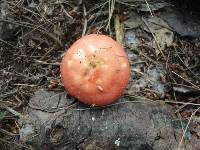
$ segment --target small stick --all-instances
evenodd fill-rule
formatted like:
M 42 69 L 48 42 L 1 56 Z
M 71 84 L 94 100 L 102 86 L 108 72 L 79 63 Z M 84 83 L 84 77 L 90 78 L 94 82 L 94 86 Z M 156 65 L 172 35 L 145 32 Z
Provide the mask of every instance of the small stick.
M 84 4 L 83 3 L 83 7 L 84 17 L 84 26 L 82 34 L 82 36 L 84 36 L 86 32 L 87 26 L 87 17 L 86 8 Z
M 184 138 L 188 128 L 193 116 L 199 111 L 200 107 L 196 109 L 192 114 L 189 119 L 184 131 L 178 146 L 178 150 L 180 150 L 182 145 L 183 141 Z
M 16 146 L 24 148 L 29 150 L 33 150 L 32 149 L 28 147 L 21 144 L 19 144 L 15 142 L 8 141 L 1 138 L 0 137 L 0 141 L 6 143 L 10 144 L 11 146 L 12 144 L 12 148 L 14 146 L 17 150 Z
M 152 17 L 154 17 L 153 13 L 148 2 L 146 1 L 148 0 L 145 0 L 145 4 L 146 3 Z
M 61 41 L 56 37 L 55 36 L 54 34 L 50 33 L 47 31 L 46 30 L 46 29 L 39 27 L 38 29 L 38 26 L 33 27 L 35 26 L 34 25 L 29 23 L 23 22 L 19 22 L 21 23 L 14 21 L 2 19 L 0 19 L 0 22 L 4 22 L 17 25 L 26 27 L 32 29 L 36 30 L 43 34 L 44 34 L 53 40 L 55 41 L 53 42 L 55 42 L 61 47 L 63 47 L 63 45 Z
M 124 33 L 123 30 L 123 26 L 120 21 L 119 15 L 116 15 L 114 19 L 115 26 L 115 30 L 116 38 L 117 42 L 121 44 L 122 46 L 123 44 Z
M 12 85 L 21 86 L 34 87 L 38 86 L 36 85 L 23 84 L 17 83 L 19 84 L 14 84 Z
M 38 60 L 42 61 L 50 52 L 54 50 L 54 47 L 52 47 Z
M 65 9 L 62 3 L 61 6 L 61 7 L 66 15 L 67 16 L 71 19 L 73 19 L 73 18 Z
M 179 77 L 180 78 L 184 80 L 185 81 L 198 89 L 200 89 L 200 87 L 197 86 L 191 82 L 181 76 L 175 72 L 174 71 L 170 71 Z
M 157 47 L 161 54 L 164 59 L 166 60 L 166 58 L 162 50 L 161 49 L 161 48 L 156 37 L 149 26 L 146 20 L 142 17 L 142 20 L 147 27 L 151 33 L 156 43 Z
M 59 66 L 61 64 L 59 63 L 50 63 L 38 60 L 35 60 L 35 62 L 42 64 L 48 65 L 52 65 Z
M 115 4 L 115 0 L 109 0 L 109 12 L 108 23 L 106 27 L 106 30 L 110 29 L 108 30 L 111 32 L 110 26 L 110 22 L 114 11 Z
M 187 104 L 184 104 L 178 108 L 175 112 L 175 113 L 179 113 L 183 108 L 187 106 Z M 193 98 L 189 101 L 190 103 L 196 101 L 197 99 L 196 98 Z
M 0 42 L 4 43 L 15 48 L 15 46 L 6 41 L 5 41 L 2 39 L 0 39 Z

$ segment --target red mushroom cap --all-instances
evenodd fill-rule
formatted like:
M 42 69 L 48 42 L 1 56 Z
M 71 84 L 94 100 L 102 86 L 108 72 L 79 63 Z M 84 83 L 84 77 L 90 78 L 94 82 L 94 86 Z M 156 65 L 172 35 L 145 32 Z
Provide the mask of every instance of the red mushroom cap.
M 110 104 L 119 98 L 123 93 L 128 83 L 130 76 L 130 67 L 127 56 L 122 46 L 115 41 L 111 38 L 107 36 L 103 35 L 92 34 L 83 37 L 76 41 L 68 50 L 65 54 L 60 66 L 61 72 L 61 78 L 65 88 L 70 94 L 85 104 L 101 106 Z

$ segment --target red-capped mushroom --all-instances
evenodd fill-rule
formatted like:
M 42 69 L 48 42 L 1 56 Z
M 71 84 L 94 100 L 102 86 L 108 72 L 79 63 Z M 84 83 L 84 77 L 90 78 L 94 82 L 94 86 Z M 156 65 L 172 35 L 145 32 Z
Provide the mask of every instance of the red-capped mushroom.
M 123 93 L 128 83 L 130 75 L 130 67 L 127 56 L 122 46 L 115 41 L 111 38 L 107 36 L 103 35 L 92 34 L 83 37 L 74 43 L 68 50 L 65 54 L 60 66 L 61 70 L 61 78 L 65 88 L 71 95 L 75 97 L 83 103 L 98 106 L 108 105 L 118 99 Z

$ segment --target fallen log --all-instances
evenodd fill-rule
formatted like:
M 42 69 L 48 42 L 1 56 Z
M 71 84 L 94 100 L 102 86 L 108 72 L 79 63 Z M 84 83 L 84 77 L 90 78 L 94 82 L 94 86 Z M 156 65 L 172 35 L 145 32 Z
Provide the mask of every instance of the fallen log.
M 29 145 L 31 145 L 36 149 L 77 150 L 81 149 L 92 150 L 109 150 L 114 149 L 125 150 L 129 149 L 134 150 L 160 150 L 177 149 L 183 132 L 180 121 L 174 114 L 171 106 L 169 105 L 154 101 L 142 101 L 138 99 L 137 101 L 130 101 L 126 102 L 127 98 L 123 98 L 116 103 L 106 107 L 101 108 L 93 107 L 89 107 L 78 103 L 71 98 L 67 97 L 65 93 L 48 92 L 44 90 L 40 90 L 31 98 L 26 112 L 26 116 L 20 119 L 21 126 L 20 135 L 20 141 Z M 191 136 L 189 129 L 182 145 L 182 147 L 187 150 L 198 149 L 199 144 L 197 139 Z

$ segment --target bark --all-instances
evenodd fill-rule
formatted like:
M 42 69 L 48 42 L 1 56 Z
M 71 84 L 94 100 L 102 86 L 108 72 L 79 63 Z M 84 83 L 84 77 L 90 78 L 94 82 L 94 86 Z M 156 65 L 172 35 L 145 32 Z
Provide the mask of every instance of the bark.
M 92 108 L 78 103 L 73 104 L 73 100 L 64 93 L 60 93 L 48 92 L 43 90 L 37 92 L 33 98 L 31 98 L 27 112 L 27 117 L 21 119 L 22 126 L 20 134 L 21 141 L 30 144 L 37 149 L 43 149 L 76 150 L 76 149 L 80 150 L 84 149 L 89 150 L 110 150 L 114 149 L 125 150 L 129 149 L 134 150 L 167 150 L 171 149 L 173 150 L 177 148 L 182 134 L 182 130 L 180 122 L 173 113 L 173 110 L 171 106 L 157 102 L 143 101 L 137 102 L 135 101 L 122 103 L 128 98 L 122 98 L 115 104 L 111 106 L 102 108 Z M 194 137 L 191 137 L 183 144 L 184 148 L 190 150 L 198 148 L 197 141 Z M 65 109 L 62 109 L 64 105 Z

